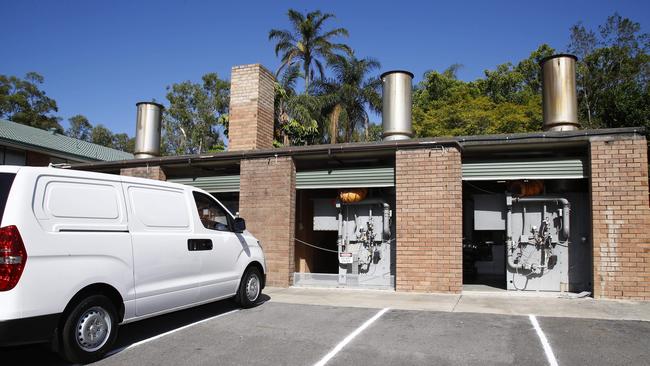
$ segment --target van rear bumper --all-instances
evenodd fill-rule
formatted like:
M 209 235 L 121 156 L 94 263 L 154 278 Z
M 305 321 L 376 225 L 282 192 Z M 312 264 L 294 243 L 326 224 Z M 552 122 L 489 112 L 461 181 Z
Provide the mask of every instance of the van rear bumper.
M 20 319 L 4 320 L 0 321 L 0 346 L 7 346 L 34 343 L 48 342 L 51 341 L 58 324 L 61 314 L 50 314 L 46 315 Z

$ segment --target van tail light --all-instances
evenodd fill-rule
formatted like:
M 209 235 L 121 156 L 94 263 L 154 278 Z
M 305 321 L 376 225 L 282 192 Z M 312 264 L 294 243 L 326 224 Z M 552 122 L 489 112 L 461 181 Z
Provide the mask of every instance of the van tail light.
M 7 291 L 13 289 L 18 282 L 22 274 L 27 258 L 27 253 L 24 244 L 17 227 L 13 225 L 0 228 L 0 291 Z

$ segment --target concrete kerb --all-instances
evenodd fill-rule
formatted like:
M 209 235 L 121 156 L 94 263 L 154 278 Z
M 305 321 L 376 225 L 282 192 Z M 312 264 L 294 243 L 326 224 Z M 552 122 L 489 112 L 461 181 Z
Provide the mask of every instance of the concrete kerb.
M 320 305 L 341 307 L 386 308 L 407 310 L 496 314 L 526 316 L 531 314 L 544 317 L 559 317 L 593 319 L 650 321 L 650 302 L 621 300 L 595 300 L 591 298 L 580 298 L 576 299 L 558 298 L 558 294 L 539 294 L 535 296 L 529 294 L 509 293 L 469 293 L 457 294 L 404 293 L 391 291 L 348 289 L 316 288 L 279 288 L 267 287 L 264 292 L 270 296 L 272 302 L 312 305 Z

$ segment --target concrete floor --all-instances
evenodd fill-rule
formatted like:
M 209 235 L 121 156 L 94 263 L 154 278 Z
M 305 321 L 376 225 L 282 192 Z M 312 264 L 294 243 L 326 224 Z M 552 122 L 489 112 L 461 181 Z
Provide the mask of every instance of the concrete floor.
M 650 321 L 650 302 L 645 302 L 614 300 L 595 300 L 591 298 L 567 299 L 556 293 L 518 292 L 487 292 L 467 291 L 459 295 L 411 293 L 369 290 L 302 288 L 268 288 L 264 291 L 273 301 L 300 304 L 323 305 L 350 307 L 381 308 L 388 307 L 392 309 L 478 313 L 513 315 L 524 315 L 533 314 L 541 316 L 598 319 Z
M 470 295 L 456 296 L 394 293 L 381 291 L 320 290 L 316 289 L 268 289 L 265 293 L 267 302 L 253 309 L 241 310 L 231 301 L 223 301 L 122 326 L 115 350 L 98 365 L 315 365 L 369 319 L 377 316 L 380 308 L 390 308 L 353 338 L 328 360 L 328 365 L 548 365 L 549 361 L 528 314 L 535 314 L 559 365 L 645 365 L 650 344 L 650 322 L 635 320 L 621 320 L 627 318 L 649 318 L 648 303 L 609 302 L 531 297 Z M 0 349 L 0 365 L 65 365 L 62 361 L 44 346 L 25 346 Z M 581 309 L 602 319 L 568 318 L 566 314 L 579 314 Z M 536 311 L 546 312 L 545 308 L 551 308 L 557 317 L 540 316 Z M 617 320 L 606 320 L 618 315 L 622 318 Z M 320 305 L 309 304 L 320 300 Z

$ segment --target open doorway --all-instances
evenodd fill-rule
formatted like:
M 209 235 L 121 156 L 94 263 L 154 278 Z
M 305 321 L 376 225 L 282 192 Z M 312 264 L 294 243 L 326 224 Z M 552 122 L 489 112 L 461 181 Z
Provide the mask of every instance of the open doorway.
M 381 289 L 394 289 L 395 259 L 394 220 L 392 216 L 394 204 L 394 187 L 359 189 L 352 188 L 340 189 L 297 189 L 296 200 L 296 220 L 295 265 L 294 285 L 310 287 L 351 287 Z M 347 192 L 364 192 L 356 201 L 346 201 L 340 197 Z
M 509 181 L 463 181 L 463 282 L 465 290 L 492 291 L 512 290 L 519 291 L 575 292 L 591 291 L 591 246 L 587 179 L 548 179 L 542 180 L 524 179 Z

